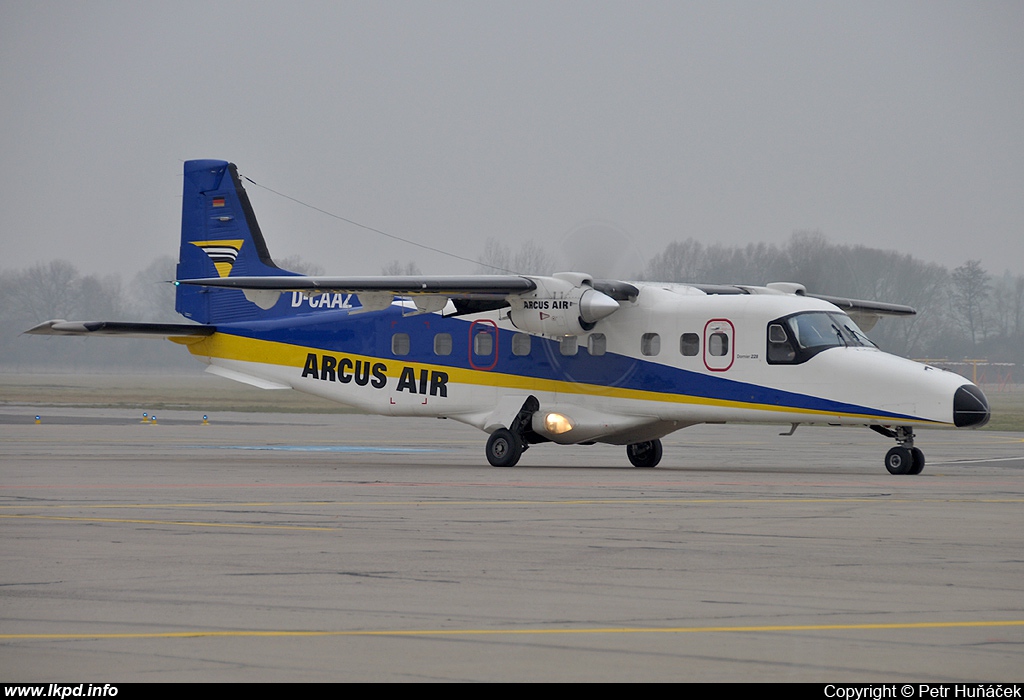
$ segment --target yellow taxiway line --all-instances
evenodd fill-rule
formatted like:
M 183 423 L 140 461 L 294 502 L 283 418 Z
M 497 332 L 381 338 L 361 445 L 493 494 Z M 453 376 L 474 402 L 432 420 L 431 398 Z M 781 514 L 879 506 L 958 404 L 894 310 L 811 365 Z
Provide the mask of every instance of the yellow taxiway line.
M 98 633 L 48 633 L 0 634 L 0 641 L 31 640 L 163 639 L 185 638 L 236 637 L 291 638 L 295 637 L 434 636 L 569 635 L 647 634 L 752 633 L 765 633 L 821 631 L 910 630 L 922 629 L 1024 627 L 1024 620 L 995 620 L 991 621 L 971 621 L 793 625 L 683 627 L 526 628 L 518 629 L 446 629 L 360 630 L 202 630 L 170 632 Z

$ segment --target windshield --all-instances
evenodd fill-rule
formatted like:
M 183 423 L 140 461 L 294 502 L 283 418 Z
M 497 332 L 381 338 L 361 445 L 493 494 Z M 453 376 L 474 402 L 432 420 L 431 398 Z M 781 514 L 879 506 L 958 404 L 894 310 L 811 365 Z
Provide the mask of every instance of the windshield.
M 804 312 L 774 321 L 768 325 L 768 363 L 785 363 L 794 364 L 804 362 L 823 350 L 834 347 L 877 347 L 856 324 L 850 317 L 840 312 Z
M 876 347 L 848 316 L 840 313 L 822 312 L 806 312 L 787 318 L 786 322 L 800 347 L 809 348 L 845 346 L 861 346 Z

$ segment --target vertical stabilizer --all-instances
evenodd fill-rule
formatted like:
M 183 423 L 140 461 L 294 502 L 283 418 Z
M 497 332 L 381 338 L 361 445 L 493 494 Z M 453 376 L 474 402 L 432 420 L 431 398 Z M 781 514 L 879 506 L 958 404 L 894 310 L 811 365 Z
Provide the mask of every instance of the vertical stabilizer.
M 191 160 L 184 164 L 181 242 L 177 270 L 177 279 L 252 276 L 289 276 L 297 274 L 278 268 L 271 258 L 246 192 L 242 186 L 235 164 L 217 160 Z M 246 300 L 241 291 L 206 288 L 178 285 L 175 309 L 184 316 L 200 323 L 222 323 L 274 317 L 282 314 L 287 306 L 280 299 L 275 306 L 265 310 Z

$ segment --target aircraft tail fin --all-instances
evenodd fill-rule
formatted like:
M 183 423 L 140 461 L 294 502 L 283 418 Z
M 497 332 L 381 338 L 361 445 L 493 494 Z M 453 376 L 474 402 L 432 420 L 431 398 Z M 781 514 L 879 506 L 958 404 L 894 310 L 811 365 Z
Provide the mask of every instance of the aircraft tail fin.
M 177 280 L 218 277 L 275 276 L 293 276 L 298 274 L 279 268 L 272 260 L 250 202 L 234 164 L 217 160 L 192 160 L 184 163 L 184 172 L 181 235 L 177 273 Z M 282 298 L 267 309 L 248 301 L 242 291 L 177 285 L 176 310 L 193 321 L 206 324 L 256 320 L 284 315 L 289 309 Z

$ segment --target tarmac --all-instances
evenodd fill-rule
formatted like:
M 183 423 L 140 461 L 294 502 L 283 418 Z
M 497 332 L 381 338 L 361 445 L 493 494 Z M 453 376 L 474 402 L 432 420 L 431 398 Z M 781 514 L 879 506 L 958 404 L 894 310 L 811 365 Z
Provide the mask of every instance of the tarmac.
M 662 464 L 652 471 L 629 468 L 623 447 L 534 445 L 514 469 L 492 469 L 483 455 L 484 434 L 451 421 L 346 415 L 232 414 L 165 413 L 152 425 L 130 410 L 58 408 L 36 417 L 29 407 L 0 406 L 0 562 L 0 674 L 5 682 L 290 681 L 617 681 L 1020 682 L 1024 663 L 1024 433 L 920 430 L 917 443 L 929 462 L 920 476 L 890 476 L 881 461 L 891 442 L 865 429 L 803 427 L 783 438 L 784 426 L 695 426 L 668 437 Z

